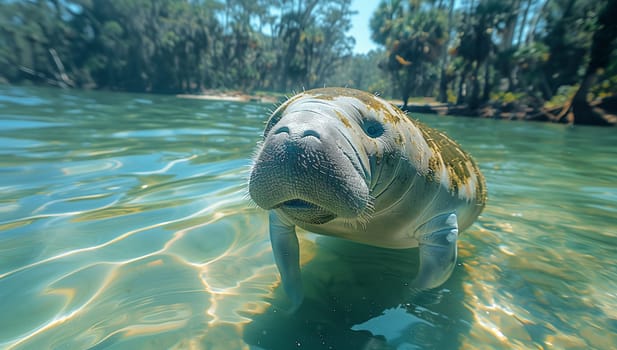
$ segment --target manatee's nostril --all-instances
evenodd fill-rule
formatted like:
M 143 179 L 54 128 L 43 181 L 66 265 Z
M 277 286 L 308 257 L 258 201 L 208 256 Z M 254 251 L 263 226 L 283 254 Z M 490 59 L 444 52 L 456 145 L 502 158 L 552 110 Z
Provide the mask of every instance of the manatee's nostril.
M 275 129 L 272 133 L 274 135 L 283 134 L 287 134 L 287 137 L 294 139 L 298 139 L 307 137 L 311 136 L 319 140 L 322 137 L 318 131 L 310 129 L 305 129 L 304 125 L 284 125 L 286 126 L 281 126 Z
M 317 131 L 308 129 L 310 130 L 305 130 L 302 135 L 302 137 L 306 137 L 310 136 L 314 137 L 318 139 L 320 139 L 320 135 Z
M 289 134 L 290 132 L 289 128 L 287 126 L 283 126 L 275 130 L 274 134 L 286 133 Z

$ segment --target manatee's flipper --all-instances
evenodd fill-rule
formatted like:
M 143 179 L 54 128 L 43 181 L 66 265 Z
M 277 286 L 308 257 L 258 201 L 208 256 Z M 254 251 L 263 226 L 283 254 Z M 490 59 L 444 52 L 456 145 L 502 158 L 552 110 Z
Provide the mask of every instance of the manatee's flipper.
M 457 257 L 457 249 L 458 227 L 456 214 L 452 213 L 446 213 L 434 217 L 421 227 L 423 233 L 420 239 L 419 245 L 420 263 L 418 274 L 412 283 L 415 288 L 428 289 L 437 287 L 446 281 L 451 274 L 455 266 Z
M 302 302 L 304 296 L 300 271 L 299 258 L 299 245 L 295 230 L 295 225 L 286 223 L 280 219 L 275 212 L 271 210 L 269 216 L 270 236 L 272 248 L 276 264 L 281 276 L 283 287 L 292 303 L 292 311 L 298 308 Z

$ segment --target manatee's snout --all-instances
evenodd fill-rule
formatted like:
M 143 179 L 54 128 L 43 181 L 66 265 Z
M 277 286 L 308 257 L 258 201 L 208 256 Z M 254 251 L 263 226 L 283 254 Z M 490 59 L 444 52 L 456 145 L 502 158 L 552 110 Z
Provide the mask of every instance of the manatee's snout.
M 249 183 L 249 194 L 257 205 L 265 209 L 280 209 L 295 220 L 315 224 L 324 223 L 338 217 L 353 218 L 362 214 L 369 204 L 369 191 L 365 180 L 354 164 L 356 156 L 353 145 L 343 136 L 339 120 L 311 113 L 293 113 L 283 117 L 266 135 L 263 146 L 258 154 L 251 172 Z

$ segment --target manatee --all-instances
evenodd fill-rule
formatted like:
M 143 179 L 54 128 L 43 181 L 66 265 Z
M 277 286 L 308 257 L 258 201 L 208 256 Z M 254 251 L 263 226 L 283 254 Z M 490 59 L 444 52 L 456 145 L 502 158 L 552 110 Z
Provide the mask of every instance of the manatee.
M 381 98 L 366 92 L 345 88 L 324 88 L 306 91 L 291 97 L 274 111 L 268 121 L 253 161 L 248 182 L 249 195 L 256 205 L 268 211 L 270 238 L 276 265 L 280 273 L 283 287 L 296 309 L 303 299 L 296 226 L 314 233 L 338 237 L 367 245 L 396 249 L 419 247 L 420 262 L 417 275 L 411 283 L 413 288 L 428 289 L 438 287 L 449 278 L 456 264 L 458 234 L 473 223 L 484 208 L 487 197 L 485 180 L 474 160 L 455 142 L 444 134 L 408 117 L 404 112 Z

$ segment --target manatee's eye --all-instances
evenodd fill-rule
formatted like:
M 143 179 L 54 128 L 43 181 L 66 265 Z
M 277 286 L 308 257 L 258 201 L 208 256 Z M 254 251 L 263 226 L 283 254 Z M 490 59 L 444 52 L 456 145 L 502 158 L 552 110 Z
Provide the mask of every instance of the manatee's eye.
M 367 120 L 363 125 L 363 129 L 366 134 L 370 137 L 372 138 L 376 138 L 384 134 L 384 129 L 382 124 L 376 120 Z

